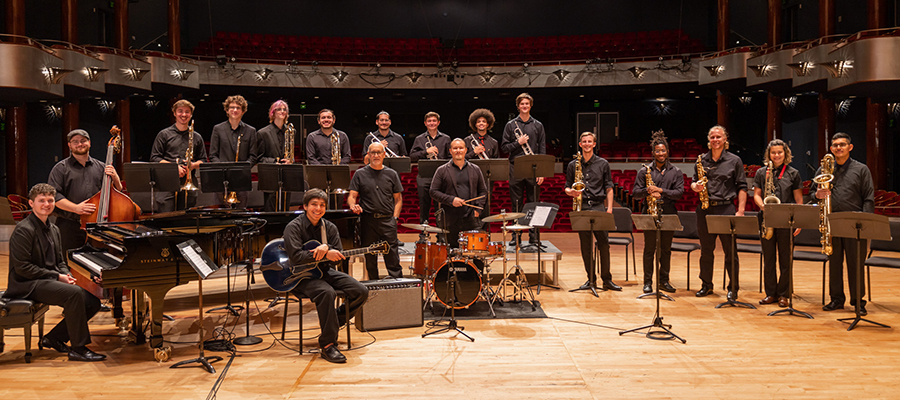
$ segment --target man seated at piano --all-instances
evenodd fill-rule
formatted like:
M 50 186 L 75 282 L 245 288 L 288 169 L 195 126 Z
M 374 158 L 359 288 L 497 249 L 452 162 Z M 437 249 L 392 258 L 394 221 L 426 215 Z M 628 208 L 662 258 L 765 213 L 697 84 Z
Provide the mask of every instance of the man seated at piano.
M 347 358 L 337 349 L 337 340 L 340 327 L 347 323 L 344 307 L 348 307 L 351 319 L 365 302 L 368 296 L 368 289 L 354 278 L 334 268 L 334 264 L 345 258 L 338 229 L 333 223 L 322 218 L 325 214 L 327 207 L 327 195 L 320 189 L 311 189 L 304 193 L 304 213 L 293 220 L 284 228 L 284 237 L 285 249 L 292 265 L 300 265 L 322 260 L 327 264 L 320 268 L 323 273 L 321 279 L 303 279 L 292 292 L 298 295 L 307 295 L 316 305 L 321 332 L 318 341 L 322 358 L 333 363 L 345 363 Z M 334 307 L 336 296 L 335 289 L 343 291 L 346 295 L 346 302 L 336 309 Z M 311 240 L 315 240 L 322 244 L 311 250 L 304 249 L 304 245 Z
M 47 219 L 55 208 L 56 191 L 50 184 L 38 183 L 29 192 L 29 204 L 34 212 L 16 225 L 9 242 L 9 269 L 7 297 L 33 300 L 46 304 L 62 306 L 64 317 L 54 328 L 41 339 L 41 345 L 67 354 L 70 361 L 102 361 L 107 357 L 92 351 L 85 346 L 91 342 L 88 320 L 99 311 L 101 304 L 99 299 L 78 285 L 74 277 L 70 275 L 65 256 L 62 250 L 59 228 Z

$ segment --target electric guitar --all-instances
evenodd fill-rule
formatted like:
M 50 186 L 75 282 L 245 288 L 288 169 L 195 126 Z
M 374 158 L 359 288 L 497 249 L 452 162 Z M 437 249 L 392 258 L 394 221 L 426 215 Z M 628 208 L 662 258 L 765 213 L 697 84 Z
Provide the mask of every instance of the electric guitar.
M 266 244 L 261 255 L 261 265 L 260 269 L 268 286 L 278 292 L 286 292 L 292 290 L 304 279 L 319 279 L 323 276 L 324 270 L 328 268 L 332 262 L 323 257 L 321 260 L 299 265 L 292 265 L 286 252 L 283 238 L 273 240 Z M 346 257 L 364 254 L 386 254 L 390 248 L 387 242 L 381 241 L 367 247 L 343 251 L 340 253 Z M 314 239 L 303 244 L 302 250 L 312 251 L 322 244 Z

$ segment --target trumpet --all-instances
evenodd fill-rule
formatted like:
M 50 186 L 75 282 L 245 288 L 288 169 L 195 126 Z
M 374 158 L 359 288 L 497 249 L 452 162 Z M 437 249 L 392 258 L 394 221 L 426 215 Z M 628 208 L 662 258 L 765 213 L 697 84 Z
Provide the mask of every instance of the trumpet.
M 572 185 L 572 190 L 582 191 L 587 187 L 583 181 L 583 173 L 581 163 L 582 157 L 581 152 L 577 152 L 575 156 L 576 160 L 574 181 Z M 575 197 L 573 199 L 573 211 L 582 211 L 582 193 L 580 193 Z
M 476 140 L 474 135 L 472 135 L 471 143 L 473 147 L 474 152 L 474 148 L 480 146 L 480 145 Z M 490 158 L 483 152 L 477 154 L 479 159 L 480 159 L 484 160 Z
M 330 136 L 331 148 L 332 157 L 331 155 L 332 165 L 339 165 L 341 160 L 341 145 L 336 131 L 333 131 Z
M 241 202 L 238 199 L 235 191 L 231 191 L 225 196 L 224 201 L 225 203 L 231 205 L 236 204 Z M 239 153 L 241 141 L 243 134 L 240 134 L 237 140 L 236 152 L 235 157 L 235 162 L 238 162 Z
M 284 159 L 288 160 L 291 164 L 294 160 L 294 148 L 295 129 L 292 123 L 288 122 L 285 125 L 284 152 Z
M 432 142 L 430 136 L 427 132 L 426 135 L 426 142 L 425 146 L 426 152 L 428 159 L 432 160 L 436 160 L 438 159 L 438 155 L 427 152 L 428 148 L 435 147 Z
M 775 194 L 774 175 L 774 163 L 768 160 L 767 164 L 765 188 L 765 193 L 766 197 L 762 200 L 764 205 L 775 204 L 780 204 L 781 202 Z M 774 228 L 766 228 L 764 220 L 763 219 L 762 230 L 762 234 L 764 239 L 768 240 L 772 238 L 774 234 Z
M 521 145 L 523 149 L 525 155 L 534 155 L 534 154 L 530 146 L 527 141 L 525 143 Z M 517 140 L 523 136 L 524 134 L 520 128 L 517 123 L 515 123 L 516 127 L 514 130 L 514 133 Z
M 374 133 L 375 132 L 369 132 L 369 135 L 373 138 L 373 142 L 377 142 L 383 145 L 385 152 L 386 156 L 390 158 L 395 158 L 399 156 L 393 151 L 389 148 L 389 143 L 387 143 L 387 141 L 379 139 Z
M 192 176 L 191 165 L 193 160 L 194 146 L 194 122 L 192 119 L 189 128 L 189 140 L 186 151 L 185 156 L 186 168 L 187 170 L 185 182 L 180 190 L 185 191 L 195 191 L 199 189 L 192 182 Z
M 833 251 L 832 244 L 832 237 L 828 217 L 831 212 L 830 194 L 824 198 L 819 200 L 820 213 L 819 230 L 821 234 L 820 242 L 822 246 L 821 253 L 827 255 L 831 255 Z M 813 182 L 818 185 L 818 189 L 831 189 L 831 183 L 834 178 L 834 174 L 835 158 L 830 154 L 826 154 L 821 161 L 820 168 L 822 173 L 813 178 Z

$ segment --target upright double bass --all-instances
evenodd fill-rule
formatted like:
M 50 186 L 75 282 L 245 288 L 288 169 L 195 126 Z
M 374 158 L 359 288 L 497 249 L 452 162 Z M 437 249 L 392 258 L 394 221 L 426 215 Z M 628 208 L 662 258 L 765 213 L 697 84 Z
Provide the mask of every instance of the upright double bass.
M 112 178 L 108 175 L 104 174 L 100 192 L 93 195 L 87 202 L 97 205 L 93 214 L 85 215 L 81 215 L 81 223 L 83 228 L 87 223 L 113 222 L 132 221 L 137 220 L 141 212 L 140 207 L 131 200 L 130 197 L 112 187 Z M 121 150 L 121 145 L 120 130 L 117 126 L 113 126 L 110 131 L 112 136 L 108 142 L 106 160 L 105 158 L 106 165 L 113 165 L 114 159 L 114 154 Z

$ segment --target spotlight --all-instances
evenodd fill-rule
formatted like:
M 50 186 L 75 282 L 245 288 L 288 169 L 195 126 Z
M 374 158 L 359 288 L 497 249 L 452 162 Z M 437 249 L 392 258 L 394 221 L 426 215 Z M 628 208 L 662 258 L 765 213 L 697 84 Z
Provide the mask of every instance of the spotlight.
M 103 73 L 107 72 L 109 70 L 107 69 L 94 66 L 87 67 L 83 70 L 84 76 L 85 74 L 87 80 L 91 82 L 98 82 Z
M 410 73 L 409 72 L 408 76 L 411 82 L 411 83 L 415 84 L 422 76 L 422 74 L 418 72 L 415 71 Z
M 61 118 L 62 114 L 62 107 L 55 105 L 49 104 L 45 106 L 45 114 L 47 118 L 48 122 L 52 122 L 57 121 Z
M 332 75 L 336 78 L 338 82 L 343 82 L 345 78 L 350 74 L 343 70 L 339 70 L 332 73 Z
M 769 72 L 775 67 L 769 64 L 763 64 L 761 65 L 748 65 L 747 67 L 758 77 L 768 76 Z
M 553 72 L 553 73 L 557 78 L 561 83 L 566 77 L 569 73 L 570 72 L 562 69 L 559 69 Z
M 836 60 L 831 62 L 818 64 L 827 70 L 834 78 L 839 78 L 846 75 L 847 71 L 851 66 L 851 61 Z
M 484 71 L 478 74 L 482 79 L 484 84 L 485 83 L 490 83 L 496 75 L 493 71 L 487 70 Z
M 258 81 L 267 81 L 272 75 L 274 71 L 268 68 L 262 68 L 264 69 L 254 71 L 255 74 Z
M 175 79 L 179 80 L 184 81 L 188 80 L 189 76 L 194 72 L 193 70 L 181 69 L 173 69 L 170 73 Z
M 41 69 L 46 81 L 51 84 L 59 84 L 62 78 L 69 73 L 73 71 L 57 67 L 45 67 Z
M 811 62 L 807 61 L 793 63 L 785 64 L 794 71 L 797 76 L 806 76 L 809 74 L 810 70 L 815 65 Z
M 739 96 L 739 101 L 745 106 L 750 104 L 752 100 L 753 99 L 749 96 L 741 96 L 740 98 Z
M 627 69 L 628 71 L 632 73 L 634 79 L 641 79 L 643 75 L 648 69 L 637 66 L 631 66 L 633 67 Z
M 788 96 L 790 97 L 786 97 L 782 98 L 782 100 L 784 107 L 790 109 L 794 109 L 796 105 L 797 100 L 797 96 Z
M 131 67 L 133 68 L 127 68 L 122 71 L 130 80 L 135 81 L 141 81 L 146 74 L 150 72 L 150 69 L 146 69 Z
M 710 65 L 708 66 L 704 66 L 704 68 L 708 71 L 711 76 L 716 77 L 724 71 L 725 69 L 724 65 Z
M 116 103 L 112 101 L 106 100 L 98 100 L 98 106 L 103 114 L 107 114 L 115 109 Z

